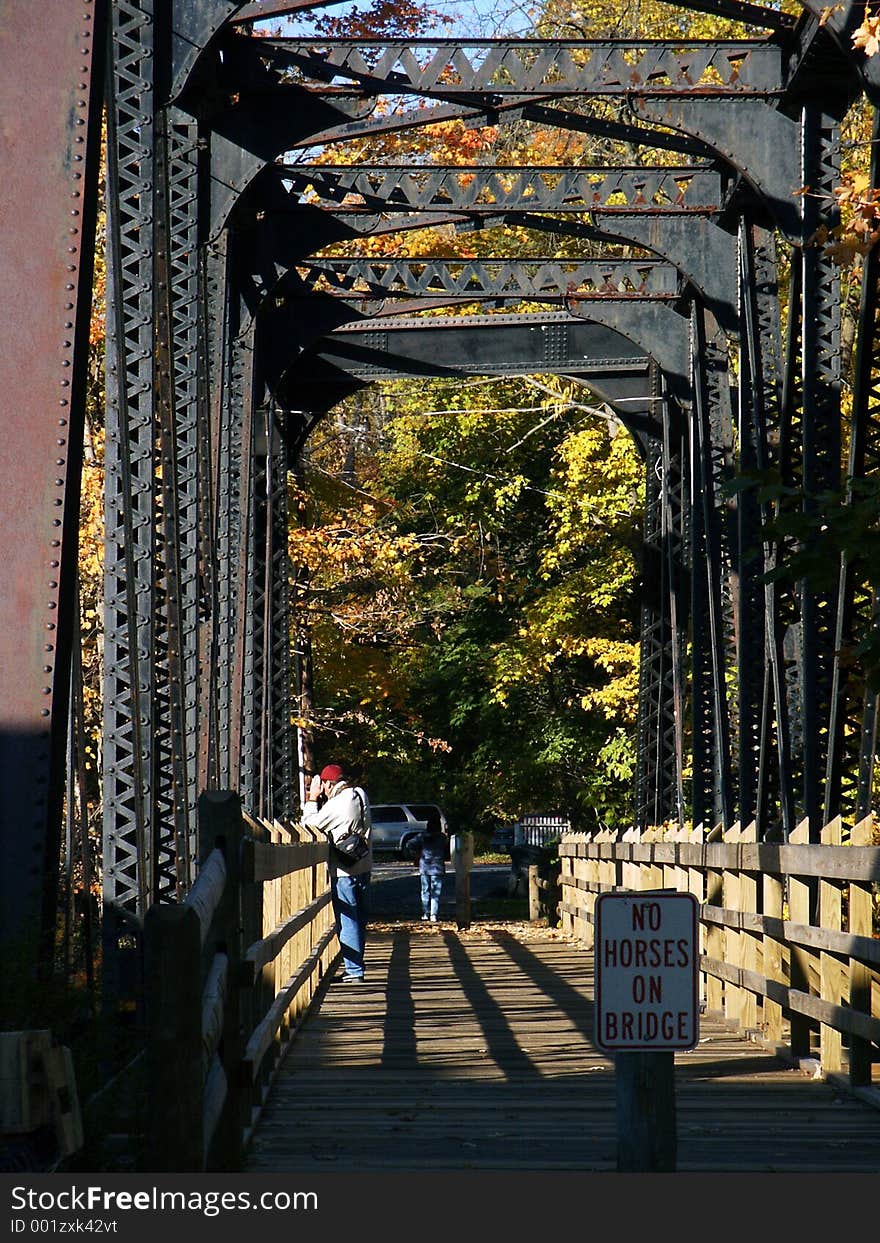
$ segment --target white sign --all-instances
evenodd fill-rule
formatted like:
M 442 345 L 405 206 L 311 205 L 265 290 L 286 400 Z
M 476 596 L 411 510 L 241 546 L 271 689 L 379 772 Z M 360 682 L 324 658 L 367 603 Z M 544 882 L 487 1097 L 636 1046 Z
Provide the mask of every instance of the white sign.
M 693 894 L 663 891 L 602 895 L 597 898 L 595 912 L 596 1023 L 594 1041 L 605 1052 L 683 1050 L 695 1047 L 698 1037 L 698 903 Z

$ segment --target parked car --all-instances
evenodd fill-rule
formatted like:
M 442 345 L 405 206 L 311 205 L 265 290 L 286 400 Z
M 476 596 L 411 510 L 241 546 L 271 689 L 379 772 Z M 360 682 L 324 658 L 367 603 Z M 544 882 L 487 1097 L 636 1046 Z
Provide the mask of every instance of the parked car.
M 411 840 L 425 830 L 429 822 L 439 823 L 442 831 L 448 834 L 448 826 L 445 815 L 437 804 L 382 803 L 371 805 L 372 829 L 372 845 L 375 853 L 392 852 L 402 858 L 408 857 L 408 846 Z
M 490 850 L 501 852 L 509 851 L 514 846 L 514 829 L 513 825 L 497 825 L 493 831 L 489 843 Z

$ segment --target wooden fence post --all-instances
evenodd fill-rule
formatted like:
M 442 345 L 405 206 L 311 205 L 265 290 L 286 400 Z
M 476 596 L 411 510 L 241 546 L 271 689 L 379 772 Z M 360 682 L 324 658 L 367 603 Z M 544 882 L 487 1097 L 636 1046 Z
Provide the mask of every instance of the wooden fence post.
M 454 855 L 456 920 L 459 929 L 470 928 L 471 920 L 470 872 L 474 854 L 473 834 L 469 832 L 457 834 L 457 846 Z
M 788 899 L 789 921 L 807 927 L 811 925 L 811 889 L 809 883 L 790 876 L 788 882 Z M 813 965 L 813 954 L 806 947 L 794 944 L 790 948 L 789 987 L 808 994 L 812 991 L 810 978 Z M 790 1049 L 792 1057 L 799 1060 L 808 1058 L 811 1054 L 811 1025 L 808 1016 L 795 1012 L 790 1016 Z M 809 844 L 809 822 L 804 818 L 788 837 L 791 844 Z
M 843 928 L 841 882 L 822 878 L 819 883 L 819 925 L 824 931 L 841 932 Z M 840 960 L 835 954 L 822 952 L 819 957 L 819 987 L 821 999 L 831 1006 L 837 1007 L 843 1004 L 843 973 Z M 820 1026 L 820 1062 L 823 1073 L 838 1072 L 843 1069 L 843 1044 L 840 1030 L 823 1022 Z M 821 844 L 837 846 L 842 845 L 842 822 L 839 816 L 821 828 Z
M 778 936 L 766 934 L 763 939 L 763 971 L 767 979 L 776 983 L 785 984 L 783 964 L 783 945 L 781 929 L 784 912 L 784 884 L 782 876 L 766 873 L 762 875 L 763 913 L 765 918 L 774 920 L 781 931 Z M 783 1013 L 781 1003 L 765 996 L 762 1007 L 762 1014 L 765 1040 L 774 1045 L 783 1042 Z
M 181 905 L 155 905 L 149 908 L 144 919 L 144 943 L 147 1077 L 150 1105 L 145 1161 L 147 1171 L 189 1173 L 204 1171 L 204 1136 L 203 1132 L 204 1080 L 201 1021 L 202 964 L 200 923 L 195 909 Z
M 560 890 L 561 862 L 557 860 L 548 865 L 545 878 L 546 886 L 544 893 L 544 910 L 546 915 L 548 927 L 555 928 L 559 926 L 560 920 Z
M 852 882 L 849 886 L 848 897 L 848 930 L 851 935 L 871 938 L 873 923 L 872 911 L 873 903 L 873 885 Z M 851 1087 L 870 1086 L 872 1081 L 872 1053 L 870 1041 L 853 1035 L 850 1040 L 849 1057 L 849 1078 Z M 867 966 L 851 958 L 849 965 L 849 1004 L 852 1010 L 864 1014 L 871 1014 L 871 972 Z M 870 815 L 853 826 L 850 843 L 854 846 L 870 846 L 872 842 L 873 819 Z
M 226 1079 L 226 1097 L 211 1144 L 207 1164 L 210 1169 L 237 1170 L 240 1166 L 244 1119 L 245 1094 L 242 1076 L 243 1044 L 241 1026 L 242 915 L 241 910 L 241 849 L 244 827 L 239 796 L 232 791 L 206 791 L 199 798 L 198 811 L 200 858 L 203 862 L 216 847 L 223 851 L 226 867 L 226 882 L 221 900 L 215 913 L 212 942 L 206 949 L 227 954 L 228 966 L 223 1028 L 219 1051 L 220 1063 Z
M 655 1052 L 626 1052 L 615 1055 L 617 1119 L 617 1171 L 622 1172 L 672 1172 L 676 1170 L 677 1156 L 677 1133 L 674 1076 L 674 1053 L 665 1051 Z
M 540 903 L 541 905 L 539 867 L 536 862 L 530 862 L 527 867 L 528 879 L 528 890 L 529 922 L 537 922 L 540 918 Z

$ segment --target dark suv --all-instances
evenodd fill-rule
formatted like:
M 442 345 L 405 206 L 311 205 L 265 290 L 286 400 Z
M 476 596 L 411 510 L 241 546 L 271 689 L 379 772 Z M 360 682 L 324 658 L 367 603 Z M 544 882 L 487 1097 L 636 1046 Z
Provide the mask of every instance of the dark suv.
M 438 823 L 443 832 L 448 833 L 447 821 L 440 807 L 434 804 L 394 803 L 371 804 L 372 832 L 372 846 L 377 853 L 392 852 L 402 858 L 408 857 L 407 847 L 410 840 L 425 830 L 429 822 Z

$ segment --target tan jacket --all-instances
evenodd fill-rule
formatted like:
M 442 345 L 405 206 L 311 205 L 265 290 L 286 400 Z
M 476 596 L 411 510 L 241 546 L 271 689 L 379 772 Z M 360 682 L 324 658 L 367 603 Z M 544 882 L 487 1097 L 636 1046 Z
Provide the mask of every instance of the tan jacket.
M 303 809 L 302 820 L 303 824 L 324 832 L 332 841 L 337 840 L 350 831 L 361 829 L 361 805 L 358 795 L 363 802 L 363 830 L 369 843 L 371 838 L 372 824 L 370 805 L 366 794 L 362 788 L 352 786 L 343 780 L 336 783 L 326 802 L 320 809 L 315 801 L 306 801 Z M 371 870 L 373 861 L 372 849 L 364 857 L 349 867 L 339 862 L 335 852 L 331 852 L 330 861 L 331 875 L 335 875 L 337 870 L 349 875 L 358 875 Z

